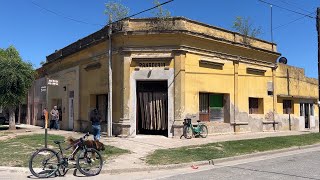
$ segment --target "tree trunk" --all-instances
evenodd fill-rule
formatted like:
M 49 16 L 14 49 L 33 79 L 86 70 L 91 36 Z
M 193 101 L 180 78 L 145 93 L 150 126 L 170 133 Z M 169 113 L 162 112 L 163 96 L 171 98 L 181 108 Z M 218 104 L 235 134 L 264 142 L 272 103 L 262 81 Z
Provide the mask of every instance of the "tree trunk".
M 15 122 L 15 108 L 14 107 L 10 107 L 9 110 L 9 130 L 15 130 L 16 129 Z
M 22 123 L 20 122 L 21 118 L 21 104 L 19 104 L 18 113 L 18 119 L 17 124 L 18 124 Z

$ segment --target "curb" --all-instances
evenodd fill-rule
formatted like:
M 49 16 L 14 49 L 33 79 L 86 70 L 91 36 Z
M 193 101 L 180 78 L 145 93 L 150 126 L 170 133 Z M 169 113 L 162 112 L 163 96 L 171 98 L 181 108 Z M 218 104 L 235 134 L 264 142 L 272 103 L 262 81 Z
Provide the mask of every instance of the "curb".
M 283 153 L 297 150 L 308 149 L 320 147 L 320 143 L 318 144 L 303 146 L 297 146 L 289 148 L 268 151 L 249 154 L 223 158 L 200 161 L 191 162 L 187 163 L 176 164 L 166 165 L 154 166 L 150 166 L 139 168 L 131 168 L 113 169 L 109 170 L 104 168 L 102 169 L 100 174 L 112 174 L 131 173 L 135 172 L 152 171 L 161 170 L 176 169 L 189 167 L 193 165 L 197 166 L 214 165 L 226 162 L 245 159 L 262 156 Z M 8 171 L 13 173 L 18 172 L 27 173 L 31 174 L 29 170 L 29 168 L 21 167 L 12 167 L 0 166 L 0 172 L 3 171 Z M 67 173 L 68 174 L 73 174 L 74 170 L 70 169 Z

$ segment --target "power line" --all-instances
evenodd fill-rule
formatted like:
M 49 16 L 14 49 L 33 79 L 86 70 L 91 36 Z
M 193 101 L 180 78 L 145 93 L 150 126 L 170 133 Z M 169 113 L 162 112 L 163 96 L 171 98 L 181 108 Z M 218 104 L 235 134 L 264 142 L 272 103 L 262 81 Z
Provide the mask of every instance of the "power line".
M 306 18 L 308 16 L 305 16 L 298 18 L 289 22 L 278 26 L 272 29 L 275 30 L 288 25 L 302 19 Z M 311 15 L 317 12 L 313 12 L 307 15 Z
M 113 23 L 116 23 L 123 20 L 128 19 L 130 18 L 138 15 L 151 10 L 163 5 L 174 1 L 175 0 L 171 0 L 167 1 L 163 3 L 157 5 L 148 9 L 142 11 L 126 17 L 121 19 L 107 24 L 107 26 Z
M 292 3 L 293 2 L 288 3 L 288 2 L 284 0 L 279 0 L 282 2 L 286 4 L 301 10 L 308 13 L 311 13 L 311 11 L 308 11 L 304 9 L 299 7 L 300 6 Z
M 104 25 L 99 24 L 91 23 L 84 21 L 73 18 L 62 14 L 49 9 L 42 6 L 41 6 L 33 1 L 31 0 L 31 3 L 41 9 L 51 13 L 53 14 L 69 20 L 79 23 L 90 25 L 94 26 L 98 26 L 103 27 Z
M 81 23 L 89 25 L 104 27 L 105 25 L 91 23 L 80 20 L 78 20 L 74 18 L 66 16 L 62 14 L 58 13 L 54 11 L 41 6 L 33 1 L 30 2 L 39 8 L 44 10 L 53 14 L 69 20 L 79 23 Z M 113 23 L 116 23 L 123 20 L 128 19 L 130 18 L 138 15 L 151 10 L 166 4 L 174 1 L 175 0 L 170 0 L 165 2 L 164 2 L 148 9 L 142 11 L 126 17 L 121 19 L 107 24 L 106 26 L 107 26 Z
M 313 19 L 316 19 L 316 17 L 310 16 L 310 15 L 295 11 L 281 6 L 267 2 L 262 0 L 257 0 L 263 3 L 277 7 L 281 9 L 283 9 L 291 12 L 305 16 Z

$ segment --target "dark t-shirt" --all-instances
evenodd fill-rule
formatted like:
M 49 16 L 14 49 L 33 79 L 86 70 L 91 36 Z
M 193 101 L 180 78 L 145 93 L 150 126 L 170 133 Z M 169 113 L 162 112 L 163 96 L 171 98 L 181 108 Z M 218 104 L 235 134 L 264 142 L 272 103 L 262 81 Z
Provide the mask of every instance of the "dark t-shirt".
M 92 125 L 100 125 L 101 117 L 98 111 L 97 110 L 93 110 L 90 114 L 90 120 L 92 123 Z

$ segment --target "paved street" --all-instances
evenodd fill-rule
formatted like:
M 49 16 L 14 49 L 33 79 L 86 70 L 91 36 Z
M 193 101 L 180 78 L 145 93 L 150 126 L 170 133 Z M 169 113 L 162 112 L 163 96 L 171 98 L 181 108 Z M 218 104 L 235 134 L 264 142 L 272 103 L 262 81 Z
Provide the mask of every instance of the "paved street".
M 269 179 L 285 180 L 300 179 L 320 179 L 320 173 L 319 169 L 320 165 L 320 151 L 306 152 L 300 151 L 304 153 L 293 155 L 278 157 L 271 159 L 264 160 L 242 164 L 226 166 L 219 167 L 219 164 L 212 169 L 199 172 L 180 175 L 165 178 L 166 180 L 183 179 L 181 180 L 194 179 L 214 179 L 237 180 L 253 180 L 260 179 L 258 180 Z

